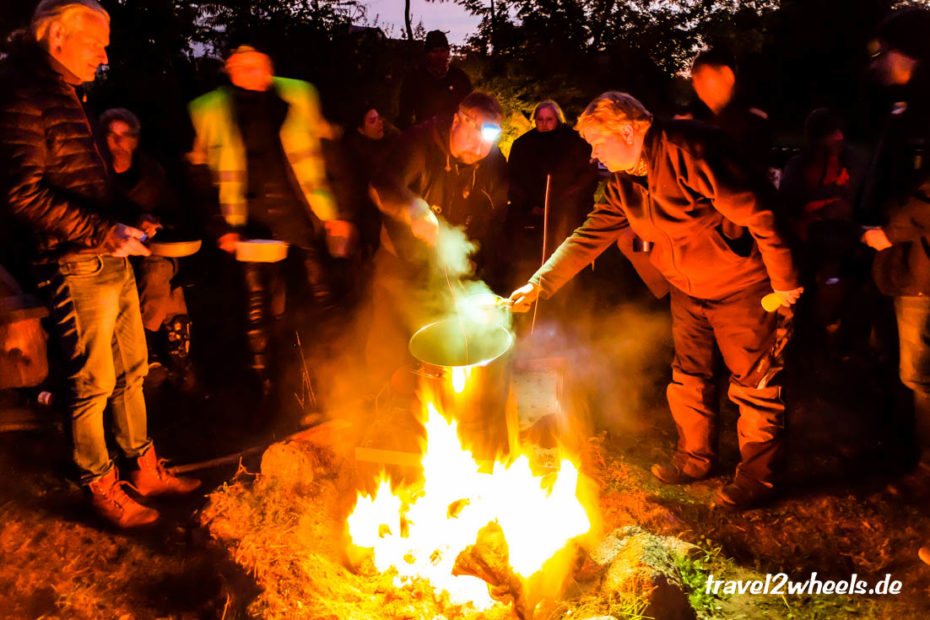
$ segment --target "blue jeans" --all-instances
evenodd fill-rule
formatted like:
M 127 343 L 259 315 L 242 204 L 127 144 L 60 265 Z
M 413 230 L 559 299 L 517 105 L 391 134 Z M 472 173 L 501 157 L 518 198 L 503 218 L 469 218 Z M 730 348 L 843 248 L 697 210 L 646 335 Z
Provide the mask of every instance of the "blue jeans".
M 62 359 L 66 365 L 67 385 L 66 403 L 72 419 L 73 458 L 81 473 L 82 482 L 88 483 L 109 472 L 113 465 L 105 438 L 104 412 L 109 404 L 114 437 L 125 457 L 134 458 L 144 453 L 152 443 L 147 434 L 147 419 L 142 384 L 147 371 L 147 352 L 135 280 L 128 259 L 109 256 L 80 256 L 61 260 L 58 265 L 40 285 L 50 302 L 50 329 L 62 347 Z
M 923 458 L 930 458 L 930 296 L 900 296 L 894 298 L 898 330 L 900 357 L 899 370 L 901 382 L 912 391 L 914 396 L 915 434 L 917 445 L 923 452 Z

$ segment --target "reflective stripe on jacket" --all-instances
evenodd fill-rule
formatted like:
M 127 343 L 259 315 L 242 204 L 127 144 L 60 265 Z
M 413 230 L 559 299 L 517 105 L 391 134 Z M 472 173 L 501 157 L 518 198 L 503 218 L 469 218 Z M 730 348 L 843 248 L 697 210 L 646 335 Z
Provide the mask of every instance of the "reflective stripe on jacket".
M 229 226 L 244 226 L 248 218 L 246 194 L 247 186 L 247 159 L 240 131 L 234 119 L 231 87 L 221 87 L 192 101 L 189 108 L 196 135 L 193 151 L 187 156 L 193 165 L 208 165 L 218 188 L 220 209 Z M 279 132 L 281 143 L 302 196 L 315 216 L 324 222 L 338 218 L 338 210 L 326 180 L 324 163 L 320 142 L 322 120 L 317 92 L 311 84 L 297 80 L 275 77 L 272 86 L 289 107 L 287 116 Z

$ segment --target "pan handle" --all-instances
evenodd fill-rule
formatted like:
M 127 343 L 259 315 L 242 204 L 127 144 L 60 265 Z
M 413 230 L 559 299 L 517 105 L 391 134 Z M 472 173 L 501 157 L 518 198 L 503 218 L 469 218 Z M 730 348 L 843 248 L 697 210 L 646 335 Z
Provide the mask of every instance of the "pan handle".
M 434 366 L 430 369 L 425 368 L 421 362 L 417 362 L 416 366 L 410 371 L 414 374 L 418 376 L 433 379 L 439 379 L 445 376 L 445 371 L 442 369 Z

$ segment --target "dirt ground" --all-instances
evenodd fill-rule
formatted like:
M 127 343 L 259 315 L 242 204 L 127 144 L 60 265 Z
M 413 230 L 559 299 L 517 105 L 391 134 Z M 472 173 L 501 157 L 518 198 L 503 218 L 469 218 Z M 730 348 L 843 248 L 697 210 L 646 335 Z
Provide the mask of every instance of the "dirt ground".
M 907 421 L 901 412 L 892 364 L 867 354 L 844 360 L 810 351 L 796 352 L 786 383 L 790 401 L 788 457 L 782 497 L 770 506 L 737 514 L 712 511 L 707 505 L 737 461 L 734 409 L 724 406 L 719 476 L 680 488 L 661 487 L 648 473 L 649 465 L 672 449 L 676 432 L 663 402 L 669 349 L 663 302 L 617 309 L 609 297 L 599 301 L 610 311 L 571 335 L 541 326 L 536 347 L 557 351 L 569 360 L 579 392 L 595 427 L 589 441 L 598 448 L 588 472 L 600 485 L 604 531 L 635 522 L 651 532 L 678 536 L 703 548 L 707 557 L 695 571 L 694 590 L 699 591 L 707 574 L 732 579 L 784 572 L 791 580 L 804 581 L 815 571 L 819 579 L 878 581 L 888 574 L 903 584 L 900 595 L 751 596 L 692 597 L 700 617 L 736 618 L 930 617 L 930 567 L 917 560 L 917 548 L 930 542 L 930 525 L 925 506 L 910 506 L 888 498 L 883 487 L 906 468 L 908 460 Z M 244 618 L 260 590 L 256 580 L 198 524 L 205 496 L 156 504 L 165 516 L 156 527 L 131 534 L 104 527 L 89 511 L 71 477 L 63 424 L 52 410 L 41 410 L 41 430 L 0 432 L 0 616 L 7 618 Z M 274 423 L 242 394 L 241 380 L 205 369 L 203 379 L 211 398 L 191 401 L 169 391 L 149 395 L 151 433 L 161 454 L 178 463 L 202 461 L 274 439 Z M 248 457 L 240 463 L 203 471 L 205 494 L 232 480 L 237 470 L 258 471 L 258 457 Z M 4 393 L 0 408 L 8 412 L 22 404 L 14 395 Z M 197 363 L 209 370 L 212 352 Z

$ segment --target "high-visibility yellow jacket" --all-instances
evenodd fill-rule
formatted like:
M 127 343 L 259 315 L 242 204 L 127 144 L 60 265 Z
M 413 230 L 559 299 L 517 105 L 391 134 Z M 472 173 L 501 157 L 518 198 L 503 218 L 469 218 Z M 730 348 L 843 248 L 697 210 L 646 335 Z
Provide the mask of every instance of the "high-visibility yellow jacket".
M 188 106 L 196 135 L 193 150 L 187 156 L 193 165 L 208 165 L 217 186 L 221 211 L 228 225 L 237 227 L 246 225 L 248 217 L 246 194 L 247 176 L 247 158 L 240 131 L 234 119 L 231 87 L 223 86 L 196 99 Z M 272 86 L 290 108 L 279 133 L 282 146 L 299 188 L 299 195 L 303 196 L 308 207 L 316 217 L 325 222 L 338 218 L 338 209 L 326 180 L 324 163 L 319 136 L 327 130 L 321 115 L 318 96 L 314 87 L 309 83 L 297 80 L 275 77 Z

